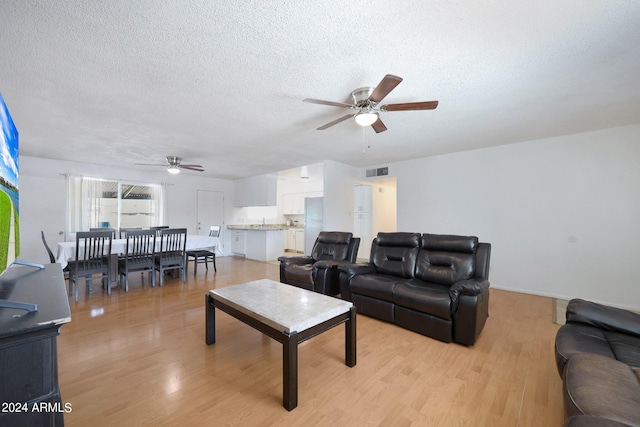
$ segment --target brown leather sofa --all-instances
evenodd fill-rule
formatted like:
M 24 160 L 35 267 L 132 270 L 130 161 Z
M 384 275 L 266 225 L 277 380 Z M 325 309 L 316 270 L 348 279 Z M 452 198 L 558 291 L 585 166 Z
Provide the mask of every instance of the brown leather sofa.
M 340 293 L 338 265 L 343 262 L 352 263 L 356 260 L 360 239 L 353 237 L 351 232 L 321 231 L 315 242 L 310 256 L 279 257 L 280 265 L 280 282 L 289 284 L 326 295 L 336 295 Z
M 573 299 L 568 304 L 566 314 L 566 323 L 557 331 L 555 343 L 555 355 L 558 371 L 563 379 L 563 395 L 566 421 L 565 426 L 617 425 L 630 426 L 640 426 L 640 315 L 624 310 L 580 299 Z
M 489 286 L 488 278 L 491 246 L 487 243 L 480 243 L 477 237 L 396 232 L 392 233 L 379 233 L 373 241 L 369 263 L 339 265 L 341 294 L 342 298 L 353 302 L 359 314 L 364 314 L 397 324 L 408 329 L 445 342 L 455 342 L 466 345 L 474 345 L 488 318 Z

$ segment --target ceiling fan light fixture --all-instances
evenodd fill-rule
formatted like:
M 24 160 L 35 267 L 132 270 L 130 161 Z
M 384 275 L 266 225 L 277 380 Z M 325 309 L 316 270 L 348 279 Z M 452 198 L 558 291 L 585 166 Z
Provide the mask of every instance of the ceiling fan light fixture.
M 362 112 L 364 113 L 359 113 L 355 116 L 355 120 L 357 124 L 363 127 L 371 125 L 377 121 L 379 117 L 377 112 Z
M 167 169 L 167 171 L 171 174 L 178 174 L 180 173 L 180 169 L 176 166 L 169 166 Z

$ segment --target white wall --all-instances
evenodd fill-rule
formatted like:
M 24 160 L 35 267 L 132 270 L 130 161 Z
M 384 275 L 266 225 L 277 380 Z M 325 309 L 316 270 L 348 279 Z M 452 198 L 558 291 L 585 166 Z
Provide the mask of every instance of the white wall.
M 333 161 L 324 161 L 324 229 L 328 231 L 338 231 L 353 232 L 354 224 L 353 212 L 354 202 L 353 185 L 359 182 L 359 178 L 363 173 L 361 169 Z
M 490 280 L 493 287 L 562 298 L 578 297 L 633 309 L 640 309 L 640 266 L 638 246 L 640 235 L 640 125 L 635 125 L 472 151 L 390 164 L 390 174 L 397 176 L 398 204 L 398 230 L 473 235 L 492 244 Z
M 40 230 L 45 230 L 46 237 L 50 246 L 54 246 L 56 241 L 64 240 L 64 236 L 57 233 L 65 230 L 66 194 L 65 174 L 83 175 L 99 178 L 146 183 L 166 183 L 168 203 L 166 225 L 177 227 L 187 227 L 189 233 L 196 233 L 197 190 L 223 191 L 225 195 L 224 210 L 226 219 L 233 215 L 233 181 L 205 178 L 188 174 L 170 175 L 161 168 L 156 172 L 134 167 L 120 168 L 38 158 L 26 156 L 19 156 L 20 174 L 19 178 L 20 192 L 21 259 L 36 262 L 49 262 L 40 237 Z M 222 247 L 231 248 L 228 240 Z

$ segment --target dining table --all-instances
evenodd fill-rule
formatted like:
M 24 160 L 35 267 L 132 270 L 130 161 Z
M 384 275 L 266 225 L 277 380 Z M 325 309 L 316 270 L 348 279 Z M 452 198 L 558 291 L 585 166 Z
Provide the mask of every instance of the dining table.
M 198 235 L 187 235 L 186 242 L 186 250 L 206 249 L 217 252 L 216 254 L 222 255 L 220 248 L 220 241 L 219 237 Z M 74 259 L 76 254 L 76 241 L 67 241 L 57 243 L 55 251 L 56 262 L 60 264 L 64 269 L 67 265 L 69 260 Z M 126 250 L 126 243 L 127 239 L 113 239 L 111 247 L 111 255 L 123 255 Z M 156 250 L 159 250 L 160 241 L 156 240 Z

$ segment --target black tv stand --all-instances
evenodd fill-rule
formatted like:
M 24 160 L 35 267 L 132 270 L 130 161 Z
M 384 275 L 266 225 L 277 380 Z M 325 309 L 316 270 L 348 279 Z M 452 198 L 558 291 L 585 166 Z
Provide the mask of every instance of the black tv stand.
M 5 308 L 23 310 L 30 312 L 38 312 L 38 305 L 34 303 L 30 303 L 0 299 L 0 308 Z M 13 261 L 13 265 L 18 265 L 37 268 L 42 270 L 46 267 L 42 264 L 34 263 L 22 260 L 17 259 Z
M 69 411 L 62 401 L 58 384 L 57 345 L 57 338 L 63 325 L 71 321 L 70 309 L 61 264 L 51 264 L 40 270 L 25 266 L 14 266 L 6 270 L 0 278 L 0 297 L 8 302 L 23 301 L 30 301 L 38 306 L 38 311 L 19 316 L 12 309 L 0 309 L 0 402 L 10 402 L 23 411 L 0 412 L 0 426 L 64 426 L 64 414 Z

